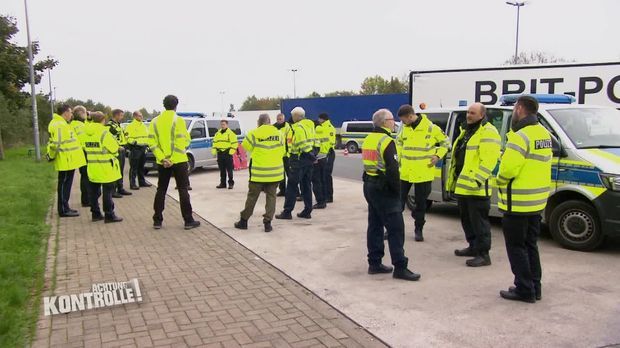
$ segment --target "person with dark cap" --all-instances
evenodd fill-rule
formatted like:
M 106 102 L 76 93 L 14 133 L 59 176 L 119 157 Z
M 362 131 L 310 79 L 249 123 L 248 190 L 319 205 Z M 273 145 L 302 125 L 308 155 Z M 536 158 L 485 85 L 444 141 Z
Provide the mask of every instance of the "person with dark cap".
M 124 116 L 123 110 L 117 109 L 112 110 L 112 117 L 107 125 L 111 134 L 116 138 L 119 145 L 118 159 L 120 164 L 121 178 L 117 182 L 116 191 L 113 195 L 114 198 L 121 198 L 126 195 L 132 195 L 132 193 L 124 189 L 123 184 L 124 168 L 126 155 L 126 151 L 125 147 L 127 144 L 127 139 L 124 131 L 120 123 Z
M 280 182 L 278 191 L 277 196 L 285 196 L 286 184 L 286 179 L 289 175 L 290 172 L 289 167 L 289 163 L 288 138 L 291 131 L 291 127 L 290 123 L 285 120 L 285 114 L 279 113 L 276 117 L 276 121 L 273 126 L 280 131 L 285 147 L 285 152 L 283 158 L 284 167 L 285 171 L 285 175 L 284 179 Z
M 188 156 L 185 152 L 191 141 L 184 120 L 175 113 L 179 101 L 175 95 L 167 95 L 163 101 L 164 111 L 152 120 L 149 126 L 149 146 L 155 156 L 158 170 L 158 182 L 154 205 L 153 225 L 154 229 L 161 229 L 163 221 L 163 212 L 165 205 L 165 198 L 171 176 L 174 176 L 177 186 L 181 211 L 184 222 L 184 228 L 188 230 L 200 226 L 200 221 L 194 221 L 188 188 L 189 184 Z
M 336 130 L 330 121 L 327 113 L 323 113 L 318 116 L 318 121 L 322 129 L 323 139 L 324 141 L 321 142 L 322 150 L 327 152 L 326 160 L 323 169 L 323 183 L 325 199 L 326 203 L 333 203 L 333 179 L 332 175 L 336 156 L 335 154 L 336 136 Z

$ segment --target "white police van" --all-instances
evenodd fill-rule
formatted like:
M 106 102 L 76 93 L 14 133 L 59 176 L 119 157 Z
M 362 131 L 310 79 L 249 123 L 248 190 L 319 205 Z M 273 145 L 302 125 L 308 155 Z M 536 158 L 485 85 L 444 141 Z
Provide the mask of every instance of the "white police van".
M 538 116 L 541 124 L 551 133 L 553 143 L 552 176 L 552 185 L 549 199 L 543 217 L 549 228 L 554 239 L 564 247 L 577 250 L 593 250 L 602 244 L 606 236 L 620 236 L 620 112 L 612 107 L 573 104 L 575 98 L 568 95 L 540 95 L 532 94 L 540 103 Z M 426 109 L 420 112 L 424 114 L 447 134 L 452 144 L 460 133 L 460 126 L 465 122 L 467 106 L 449 108 Z M 502 139 L 502 152 L 506 141 L 506 134 L 509 130 L 512 114 L 512 105 L 520 95 L 502 96 L 503 105 L 487 105 L 487 118 L 498 130 Z M 454 198 L 445 191 L 451 158 L 450 151 L 445 158 L 437 163 L 435 175 L 429 200 L 436 202 L 455 202 Z M 491 216 L 502 216 L 497 207 L 497 191 L 494 176 L 489 181 L 489 186 L 492 190 Z M 409 207 L 413 207 L 413 198 L 411 195 L 407 203 Z M 494 172 L 495 175 L 499 167 L 499 162 Z
M 240 126 L 239 121 L 227 118 L 206 118 L 203 113 L 187 112 L 177 112 L 177 115 L 181 117 L 185 122 L 187 129 L 190 134 L 191 142 L 187 150 L 189 168 L 190 172 L 197 168 L 215 165 L 217 160 L 215 155 L 213 155 L 211 151 L 215 134 L 220 128 L 220 124 L 222 120 L 228 121 L 228 126 L 237 136 L 239 143 L 243 140 L 244 136 Z M 146 157 L 145 172 L 156 171 L 157 167 L 154 155 L 149 149 Z

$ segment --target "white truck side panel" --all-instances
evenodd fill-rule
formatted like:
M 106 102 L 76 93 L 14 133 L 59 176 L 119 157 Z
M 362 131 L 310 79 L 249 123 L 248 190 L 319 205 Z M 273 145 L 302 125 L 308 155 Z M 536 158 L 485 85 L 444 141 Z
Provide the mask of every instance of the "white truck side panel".
M 410 77 L 410 90 L 412 94 L 412 105 L 416 107 L 424 102 L 428 107 L 450 107 L 459 105 L 459 101 L 465 101 L 465 105 L 475 102 L 481 102 L 485 104 L 496 104 L 500 96 L 506 94 L 534 93 L 545 94 L 569 94 L 575 96 L 579 104 L 590 104 L 620 108 L 620 63 L 576 64 L 533 66 L 518 66 L 481 69 L 446 70 L 411 72 Z

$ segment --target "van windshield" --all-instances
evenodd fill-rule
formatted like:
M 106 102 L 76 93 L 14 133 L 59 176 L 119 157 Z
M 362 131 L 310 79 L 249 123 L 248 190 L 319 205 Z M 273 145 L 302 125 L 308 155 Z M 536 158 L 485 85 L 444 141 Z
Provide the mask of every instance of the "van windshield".
M 577 109 L 567 109 L 547 110 L 556 120 L 577 148 L 581 149 L 588 148 L 609 148 L 620 147 L 620 111 L 610 108 L 593 108 L 591 109 L 583 108 Z

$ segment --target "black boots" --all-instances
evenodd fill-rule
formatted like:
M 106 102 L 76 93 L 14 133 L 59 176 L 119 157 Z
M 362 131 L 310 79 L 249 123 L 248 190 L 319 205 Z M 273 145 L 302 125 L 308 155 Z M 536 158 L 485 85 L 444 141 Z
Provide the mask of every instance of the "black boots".
M 224 184 L 220 184 L 215 187 L 218 189 L 222 189 L 226 188 L 226 185 Z
M 247 230 L 247 220 L 246 220 L 242 218 L 241 217 L 239 221 L 234 223 L 234 227 L 238 229 Z
M 200 221 L 199 221 L 193 220 L 195 221 L 185 222 L 184 227 L 185 230 L 189 230 L 200 226 Z
M 415 228 L 415 233 L 414 237 L 416 242 L 423 242 L 424 240 L 422 229 L 423 228 Z
M 487 266 L 491 265 L 491 261 L 488 252 L 483 252 L 473 257 L 475 258 L 466 260 L 466 265 L 470 267 L 476 267 Z
M 508 289 L 510 290 L 501 290 L 500 292 L 500 296 L 505 299 L 509 300 L 526 302 L 527 303 L 535 303 L 537 298 L 533 297 L 530 298 L 519 295 L 516 291 Z
M 292 218 L 291 212 L 289 211 L 284 210 L 279 214 L 275 215 L 275 218 L 278 219 L 291 220 Z
M 123 221 L 123 219 L 113 214 L 114 215 L 106 216 L 105 215 L 104 222 L 105 223 L 114 223 Z
M 382 264 L 378 264 L 380 265 L 370 265 L 368 269 L 368 274 L 379 274 L 390 273 L 393 271 L 393 267 L 389 266 L 386 266 Z
M 410 281 L 417 281 L 420 279 L 421 275 L 413 272 L 409 270 L 409 269 L 405 267 L 406 268 L 396 268 L 393 273 L 393 278 L 405 280 Z
M 455 248 L 454 253 L 456 256 L 467 257 L 475 257 L 476 255 L 475 251 L 470 247 L 472 246 L 468 246 L 467 248 L 460 249 L 456 249 Z
M 272 231 L 273 229 L 270 221 L 263 221 L 264 227 L 264 231 L 267 232 L 267 233 Z

